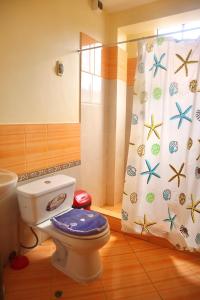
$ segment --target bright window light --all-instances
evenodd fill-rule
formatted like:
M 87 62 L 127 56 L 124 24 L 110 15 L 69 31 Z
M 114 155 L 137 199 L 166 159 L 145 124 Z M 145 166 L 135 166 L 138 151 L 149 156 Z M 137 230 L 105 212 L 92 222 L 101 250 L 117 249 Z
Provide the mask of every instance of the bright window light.
M 195 29 L 197 30 L 187 31 L 189 32 L 184 32 L 184 39 L 195 39 L 199 37 L 200 35 L 200 29 Z M 195 22 L 189 23 L 185 25 L 185 29 L 196 28 L 196 27 L 200 27 L 200 20 L 199 22 Z
M 195 39 L 199 37 L 200 37 L 200 29 L 195 29 L 195 30 L 178 33 L 173 33 L 174 32 L 175 32 L 188 29 L 200 27 L 200 21 L 196 22 L 193 22 L 182 25 L 181 24 L 173 27 L 161 28 L 158 29 L 158 35 L 167 33 L 172 32 L 172 34 L 166 35 L 172 37 L 177 40 L 186 39 Z

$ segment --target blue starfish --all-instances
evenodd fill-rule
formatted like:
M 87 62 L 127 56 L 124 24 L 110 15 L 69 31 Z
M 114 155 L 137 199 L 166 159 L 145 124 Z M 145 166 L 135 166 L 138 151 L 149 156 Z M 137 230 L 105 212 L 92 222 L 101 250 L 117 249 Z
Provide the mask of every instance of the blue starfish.
M 171 120 L 180 118 L 178 119 L 180 119 L 178 125 L 178 130 L 181 127 L 183 120 L 184 119 L 190 122 L 192 122 L 192 119 L 186 116 L 187 113 L 191 110 L 192 106 L 192 105 L 187 108 L 183 113 L 182 110 L 178 102 L 176 102 L 176 106 L 178 110 L 179 114 L 174 116 L 169 119 Z
M 151 166 L 148 160 L 145 160 L 148 170 L 149 171 L 142 172 L 141 175 L 147 175 L 147 174 L 149 175 L 147 180 L 147 184 L 148 184 L 150 180 L 153 175 L 159 178 L 161 178 L 159 177 L 161 176 L 156 173 L 155 172 L 156 168 L 158 167 L 160 163 L 159 163 L 153 168 L 151 168 Z
M 163 221 L 171 223 L 170 224 L 170 230 L 171 232 L 174 226 L 175 228 L 175 223 L 174 223 L 176 216 L 175 214 L 172 218 L 170 211 L 168 207 L 168 218 L 163 220 Z
M 165 67 L 161 64 L 161 60 L 164 58 L 165 54 L 166 53 L 163 53 L 160 58 L 159 61 L 157 58 L 155 54 L 154 55 L 154 62 L 153 66 L 149 69 L 149 71 L 153 70 L 155 66 L 154 74 L 154 78 L 155 77 L 157 73 L 159 68 L 163 69 L 163 70 L 167 71 L 166 67 Z

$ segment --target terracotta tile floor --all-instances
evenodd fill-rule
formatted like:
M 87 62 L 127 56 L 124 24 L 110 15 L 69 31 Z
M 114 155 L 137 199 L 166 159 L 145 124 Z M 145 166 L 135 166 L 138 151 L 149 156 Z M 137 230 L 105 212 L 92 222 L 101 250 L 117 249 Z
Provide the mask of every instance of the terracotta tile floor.
M 50 239 L 27 254 L 30 260 L 30 264 L 26 269 L 19 271 L 14 271 L 7 267 L 5 273 L 6 300 L 54 300 L 58 299 L 65 300 L 71 299 L 86 300 L 111 300 L 115 299 L 150 300 L 164 299 L 171 300 L 200 300 L 200 257 L 170 249 L 161 247 L 142 240 L 136 239 L 121 233 L 116 232 L 112 232 L 110 241 L 101 251 L 102 260 L 104 268 L 102 276 L 97 280 L 87 284 L 79 284 L 71 280 L 51 266 L 50 257 L 55 247 Z M 55 290 L 64 292 L 60 298 L 55 298 Z

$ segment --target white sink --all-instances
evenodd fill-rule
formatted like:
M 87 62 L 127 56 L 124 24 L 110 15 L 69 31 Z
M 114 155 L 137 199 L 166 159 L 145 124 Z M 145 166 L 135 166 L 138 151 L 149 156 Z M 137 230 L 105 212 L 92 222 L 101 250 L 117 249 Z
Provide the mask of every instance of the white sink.
M 18 212 L 16 192 L 16 187 L 18 178 L 16 174 L 8 170 L 0 169 L 0 247 L 1 257 L 4 264 L 8 262 L 8 258 L 10 253 L 14 251 L 18 251 L 19 247 L 18 236 L 18 223 L 19 217 Z
M 8 188 L 14 185 L 15 186 L 17 182 L 18 178 L 18 177 L 15 173 L 8 170 L 2 169 L 0 169 L 0 191 L 4 190 L 4 188 Z

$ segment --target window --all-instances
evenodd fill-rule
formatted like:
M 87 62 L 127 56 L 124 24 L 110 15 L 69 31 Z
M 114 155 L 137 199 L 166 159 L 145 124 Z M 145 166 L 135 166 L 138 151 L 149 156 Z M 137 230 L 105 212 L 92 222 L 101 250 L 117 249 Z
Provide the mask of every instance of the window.
M 81 55 L 81 102 L 90 103 L 100 104 L 102 101 L 102 87 L 101 68 L 102 60 L 101 62 L 102 50 L 101 48 L 97 48 L 95 49 L 87 50 L 82 52 Z M 88 43 L 88 45 L 82 47 L 82 49 L 87 49 L 89 48 L 101 46 L 101 43 L 100 43 L 89 38 L 92 42 Z
M 200 21 L 196 21 L 198 22 L 192 22 L 182 25 L 181 24 L 173 27 L 161 28 L 158 29 L 158 35 L 170 32 L 174 32 L 188 29 L 193 28 L 200 28 Z M 200 29 L 195 29 L 195 30 L 178 33 L 173 33 L 166 36 L 170 36 L 178 40 L 185 39 L 195 39 L 199 37 L 200 37 Z

